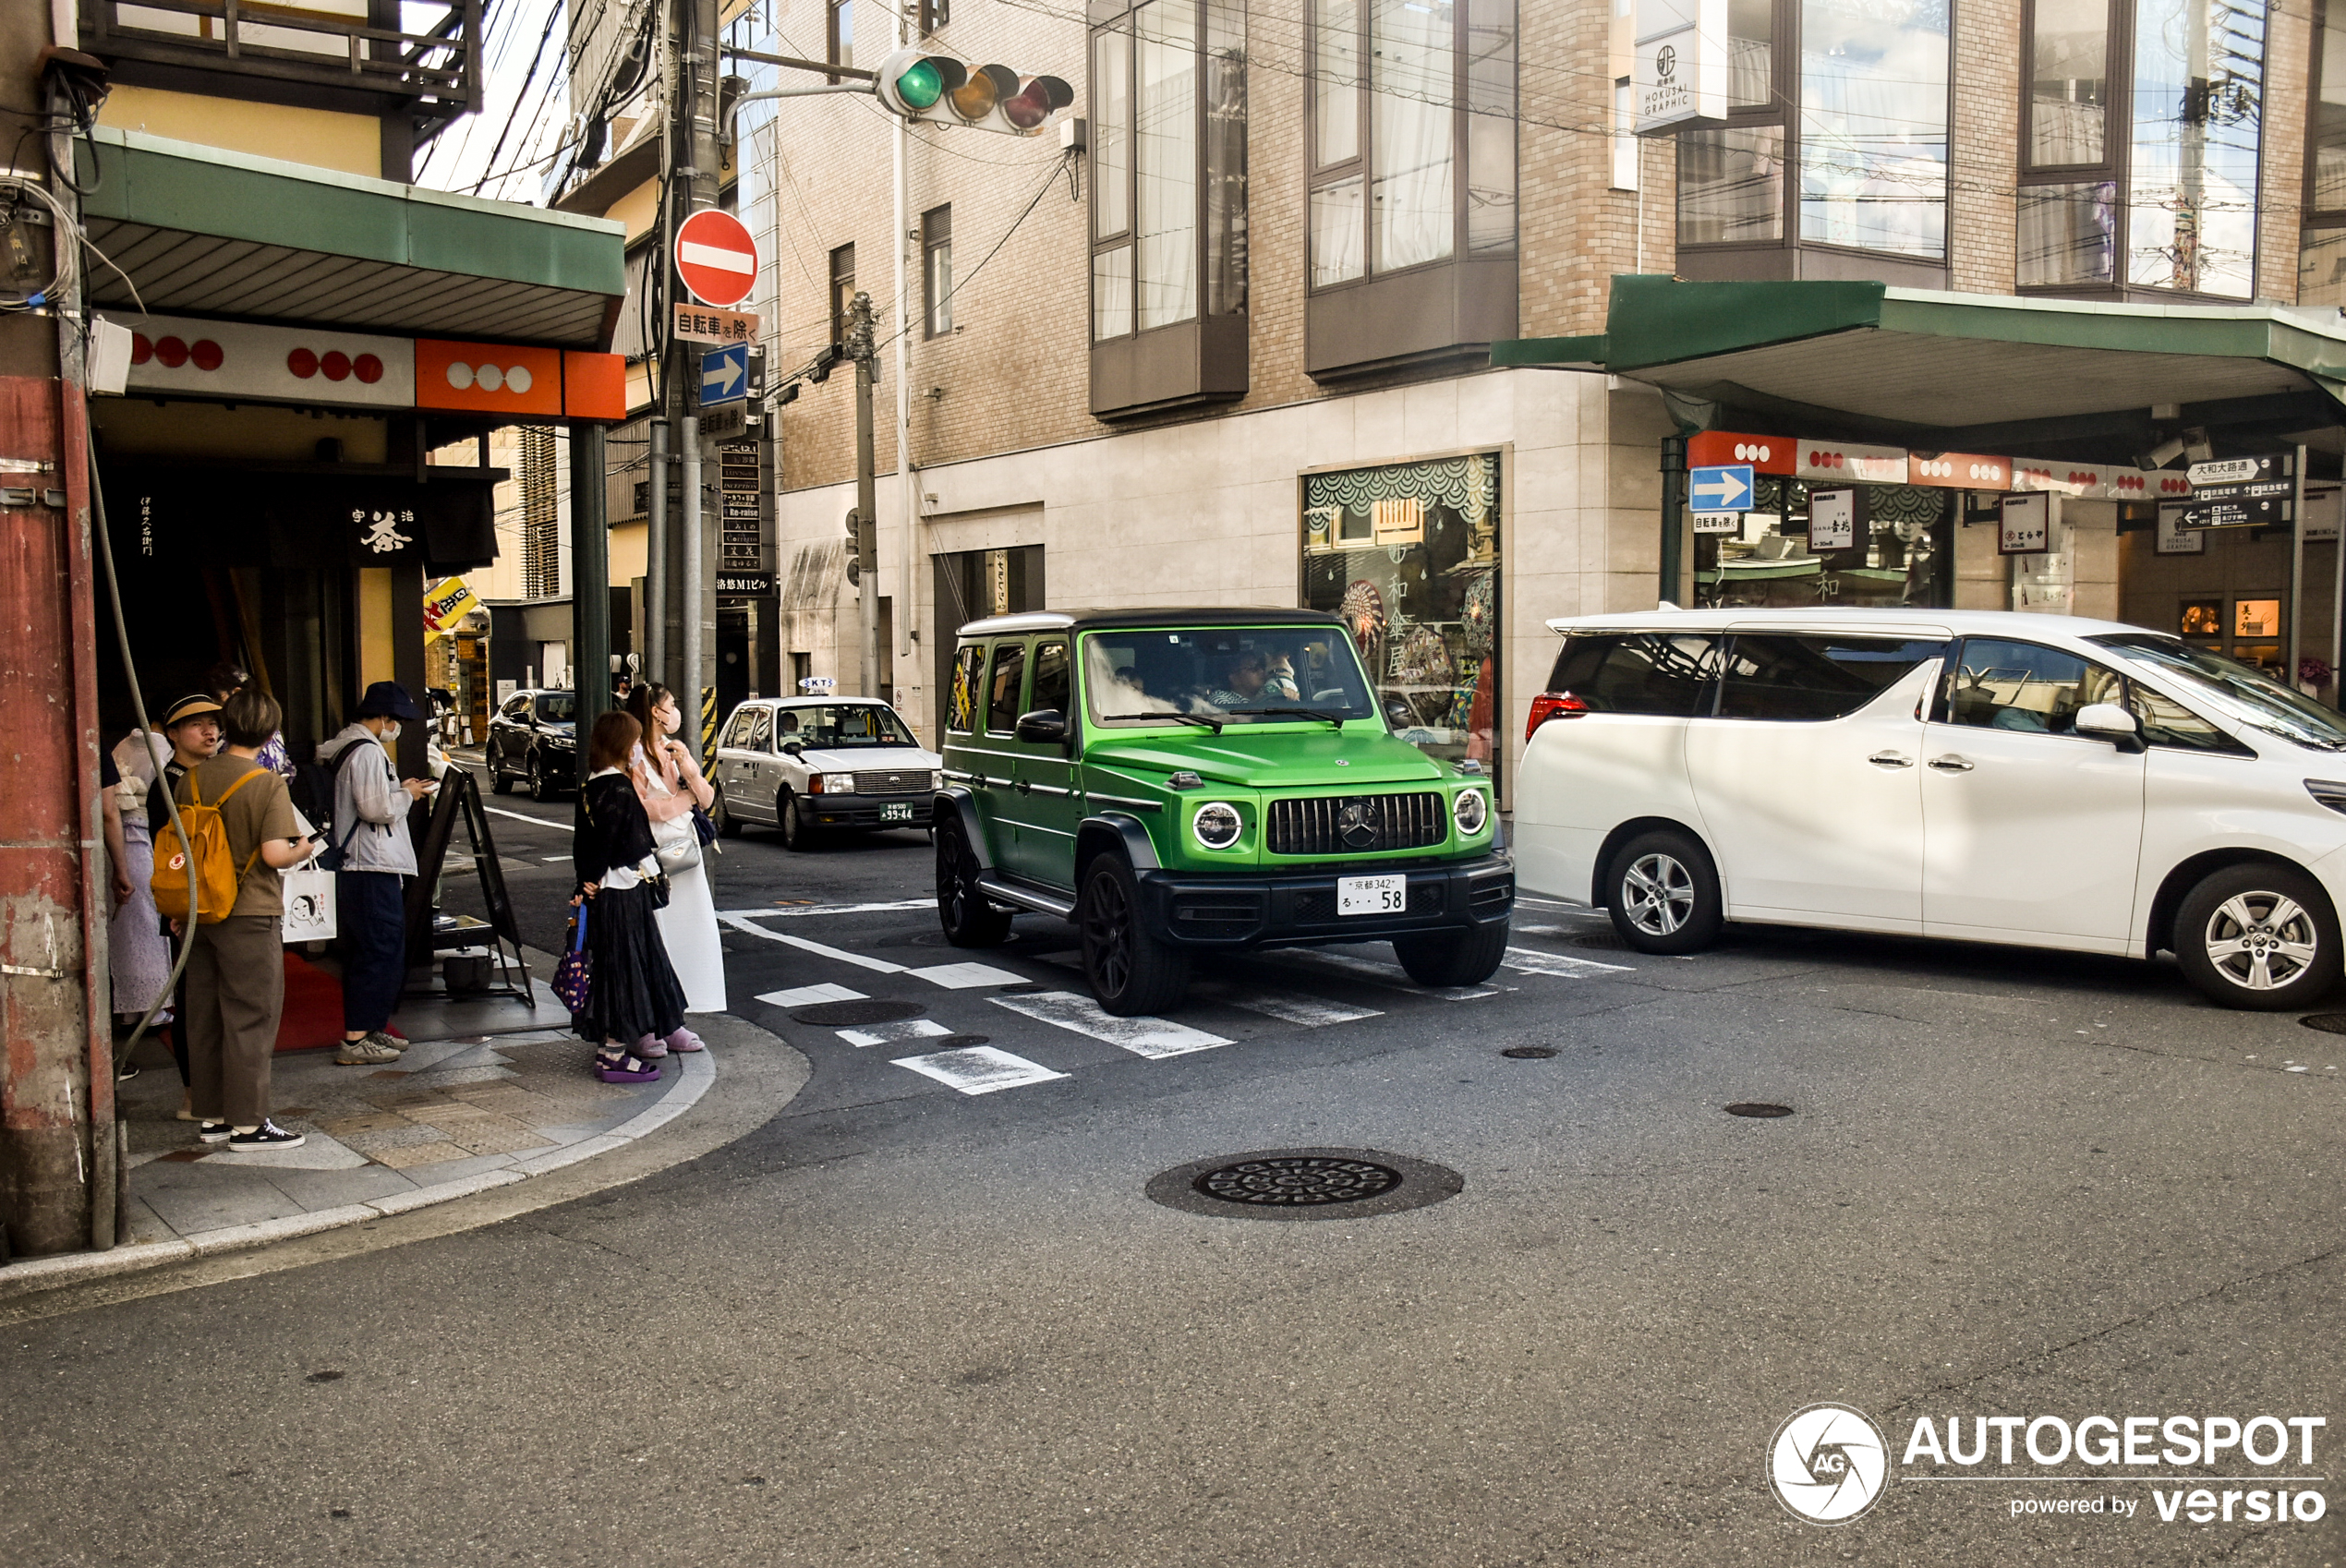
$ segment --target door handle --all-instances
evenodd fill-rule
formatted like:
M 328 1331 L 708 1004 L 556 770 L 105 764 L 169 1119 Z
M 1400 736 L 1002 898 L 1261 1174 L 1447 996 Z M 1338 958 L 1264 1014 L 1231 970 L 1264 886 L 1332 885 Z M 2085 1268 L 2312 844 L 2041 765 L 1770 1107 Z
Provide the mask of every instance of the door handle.
M 1960 773 L 1973 770 L 1975 765 L 1955 754 L 1947 754 L 1930 761 L 1929 765 L 1932 769 L 1945 773 Z
M 1870 755 L 1867 760 L 1872 765 L 1887 768 L 1905 768 L 1913 766 L 1913 760 L 1902 754 L 1892 751 L 1882 751 Z
M 1022 779 L 1016 782 L 1014 788 L 1018 793 L 1023 795 L 1031 793 L 1032 785 L 1030 781 Z

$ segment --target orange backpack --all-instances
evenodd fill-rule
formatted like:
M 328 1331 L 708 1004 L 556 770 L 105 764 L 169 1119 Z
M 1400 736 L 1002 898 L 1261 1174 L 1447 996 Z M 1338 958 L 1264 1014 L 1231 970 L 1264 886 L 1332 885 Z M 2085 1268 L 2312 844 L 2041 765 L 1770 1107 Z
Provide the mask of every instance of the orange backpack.
M 259 847 L 240 870 L 235 862 L 220 807 L 247 782 L 268 770 L 258 766 L 238 778 L 212 803 L 203 803 L 192 771 L 188 777 L 189 802 L 179 805 L 177 828 L 166 819 L 155 832 L 151 892 L 159 912 L 167 919 L 185 923 L 189 918 L 189 864 L 194 867 L 198 910 L 196 919 L 201 923 L 217 923 L 232 912 L 242 881 L 259 857 Z

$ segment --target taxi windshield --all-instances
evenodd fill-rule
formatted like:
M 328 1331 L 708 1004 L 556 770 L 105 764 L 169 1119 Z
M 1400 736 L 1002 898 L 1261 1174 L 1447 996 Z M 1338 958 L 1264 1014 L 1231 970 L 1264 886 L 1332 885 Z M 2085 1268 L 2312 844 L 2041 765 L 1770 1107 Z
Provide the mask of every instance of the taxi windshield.
M 774 741 L 777 746 L 794 741 L 812 750 L 840 750 L 889 746 L 917 746 L 916 741 L 891 708 L 879 705 L 840 704 L 781 708 L 776 711 Z
M 1111 725 L 1191 723 L 1329 722 L 1374 717 L 1377 710 L 1356 653 L 1340 627 L 1322 624 L 1300 627 L 1179 629 L 1162 627 L 1091 633 L 1082 641 L 1087 704 L 1094 722 Z
M 2120 657 L 2173 677 L 2220 718 L 2282 737 L 2308 749 L 2328 752 L 2346 751 L 2346 723 L 2339 715 L 2276 681 L 2255 667 L 2200 647 L 2156 635 L 2117 634 L 2090 639 Z

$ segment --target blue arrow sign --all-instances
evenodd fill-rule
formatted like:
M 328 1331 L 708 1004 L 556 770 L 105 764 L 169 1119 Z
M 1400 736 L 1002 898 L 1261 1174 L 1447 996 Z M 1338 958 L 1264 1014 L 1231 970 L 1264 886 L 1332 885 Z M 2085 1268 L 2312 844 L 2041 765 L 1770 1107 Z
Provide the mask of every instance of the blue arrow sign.
M 732 344 L 703 355 L 701 360 L 700 404 L 703 408 L 746 400 L 748 344 Z
M 1754 491 L 1754 471 L 1751 464 L 1693 467 L 1689 473 L 1689 494 L 1695 510 L 1713 512 L 1743 512 L 1752 510 Z

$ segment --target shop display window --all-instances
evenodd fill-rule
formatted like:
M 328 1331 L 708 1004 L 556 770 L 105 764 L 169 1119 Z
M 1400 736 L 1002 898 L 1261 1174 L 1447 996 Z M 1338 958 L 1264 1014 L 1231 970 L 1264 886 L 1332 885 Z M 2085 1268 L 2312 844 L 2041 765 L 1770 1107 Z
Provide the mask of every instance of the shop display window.
M 2181 608 L 2179 621 L 2179 634 L 2188 637 L 2215 637 L 2223 635 L 2223 605 L 2220 599 L 2186 601 Z
M 1960 491 L 1899 485 L 1819 485 L 1818 488 L 1857 492 L 1856 521 L 1848 549 L 1811 549 L 1808 484 L 1787 477 L 1761 476 L 1757 480 L 1752 512 L 1735 516 L 1734 532 L 1695 535 L 1695 597 L 1702 608 L 1803 607 L 1816 605 L 1944 608 L 1952 603 L 1953 528 Z
M 1303 595 L 1306 608 L 1336 613 L 1346 620 L 1393 730 L 1436 757 L 1494 762 L 1494 717 L 1498 712 L 1500 456 L 1496 452 L 1310 475 L 1303 479 Z

